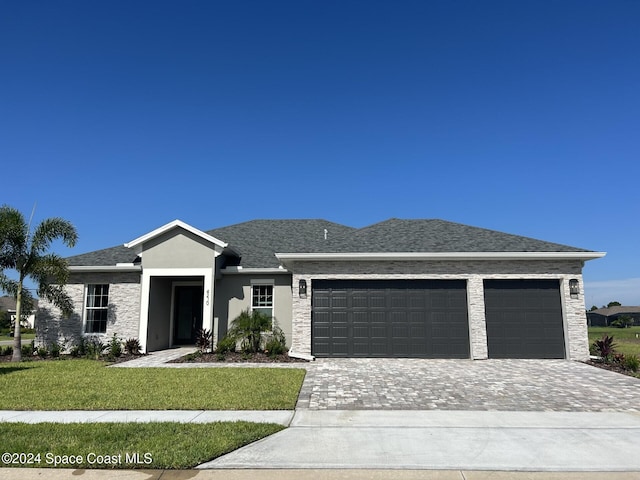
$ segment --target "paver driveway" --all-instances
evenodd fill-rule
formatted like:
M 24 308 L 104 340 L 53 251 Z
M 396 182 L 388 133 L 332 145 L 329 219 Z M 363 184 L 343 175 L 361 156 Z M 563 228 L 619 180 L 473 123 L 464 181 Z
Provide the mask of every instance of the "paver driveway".
M 469 410 L 542 411 L 640 411 L 640 380 L 576 362 L 563 360 L 488 360 L 480 361 L 435 359 L 320 359 L 307 365 L 307 373 L 296 408 L 322 409 Z

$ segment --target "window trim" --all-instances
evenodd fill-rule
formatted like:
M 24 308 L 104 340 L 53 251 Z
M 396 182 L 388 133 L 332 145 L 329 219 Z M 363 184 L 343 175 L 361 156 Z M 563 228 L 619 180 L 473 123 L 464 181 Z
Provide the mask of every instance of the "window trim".
M 276 296 L 275 293 L 276 292 L 274 279 L 252 279 L 250 282 L 250 290 L 251 298 L 250 303 L 251 313 L 256 309 L 262 309 L 271 308 L 271 322 L 273 328 L 273 323 L 275 319 Z M 254 287 L 259 287 L 261 286 L 267 286 L 271 287 L 271 296 L 272 298 L 270 307 L 266 307 L 254 306 L 253 302 L 254 300 Z
M 83 318 L 82 334 L 85 336 L 107 336 L 108 322 L 109 302 L 111 287 L 111 283 L 85 283 L 84 293 L 83 312 L 82 318 Z M 107 318 L 105 321 L 105 332 L 87 332 L 88 318 L 88 314 L 89 310 L 105 310 L 107 313 Z M 107 286 L 107 305 L 104 307 L 90 307 L 87 305 L 89 298 L 89 292 L 90 286 L 99 286 L 97 285 Z

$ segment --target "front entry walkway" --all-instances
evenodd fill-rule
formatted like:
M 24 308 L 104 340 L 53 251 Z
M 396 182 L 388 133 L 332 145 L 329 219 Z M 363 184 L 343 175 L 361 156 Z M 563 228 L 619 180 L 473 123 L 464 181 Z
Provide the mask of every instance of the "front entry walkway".
M 184 347 L 177 347 L 165 350 L 152 352 L 136 359 L 112 365 L 114 367 L 164 367 L 169 361 L 177 359 L 185 355 L 195 352 L 197 349 L 192 346 L 188 346 Z

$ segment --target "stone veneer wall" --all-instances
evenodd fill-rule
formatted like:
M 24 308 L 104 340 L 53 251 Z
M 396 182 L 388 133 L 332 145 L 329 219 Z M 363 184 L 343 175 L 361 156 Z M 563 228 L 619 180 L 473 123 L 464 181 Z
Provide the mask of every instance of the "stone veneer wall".
M 468 314 L 472 359 L 486 359 L 488 355 L 483 281 L 487 279 L 559 279 L 560 285 L 567 359 L 583 361 L 589 358 L 587 329 L 581 270 L 583 265 L 581 261 L 541 261 L 398 261 L 362 262 L 358 261 L 328 262 L 296 262 L 293 269 L 293 286 L 292 342 L 291 351 L 296 354 L 311 355 L 311 299 L 313 279 L 467 279 Z M 577 299 L 570 298 L 568 282 L 575 277 L 580 283 L 581 293 Z M 307 298 L 300 298 L 296 287 L 301 279 L 306 279 L 308 287 Z
M 106 334 L 102 335 L 108 340 L 114 333 L 122 339 L 137 338 L 139 333 L 140 299 L 140 272 L 124 272 L 122 273 L 78 273 L 72 274 L 65 288 L 72 299 L 74 307 L 74 313 L 69 317 L 63 317 L 59 309 L 44 299 L 40 299 L 38 313 L 36 319 L 36 340 L 38 344 L 49 344 L 53 342 L 64 343 L 67 348 L 72 347 L 73 342 L 83 334 L 83 318 L 85 295 L 85 288 L 87 284 L 109 284 L 109 309 Z

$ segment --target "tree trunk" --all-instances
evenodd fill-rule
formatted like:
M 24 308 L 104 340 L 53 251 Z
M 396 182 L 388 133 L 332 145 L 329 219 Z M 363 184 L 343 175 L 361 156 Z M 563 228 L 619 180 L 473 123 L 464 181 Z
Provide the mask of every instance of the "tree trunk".
M 15 362 L 21 362 L 22 358 L 21 343 L 21 329 L 20 322 L 21 318 L 22 302 L 22 288 L 23 282 L 21 278 L 20 280 L 16 296 L 16 316 L 14 330 L 14 341 L 12 361 Z

